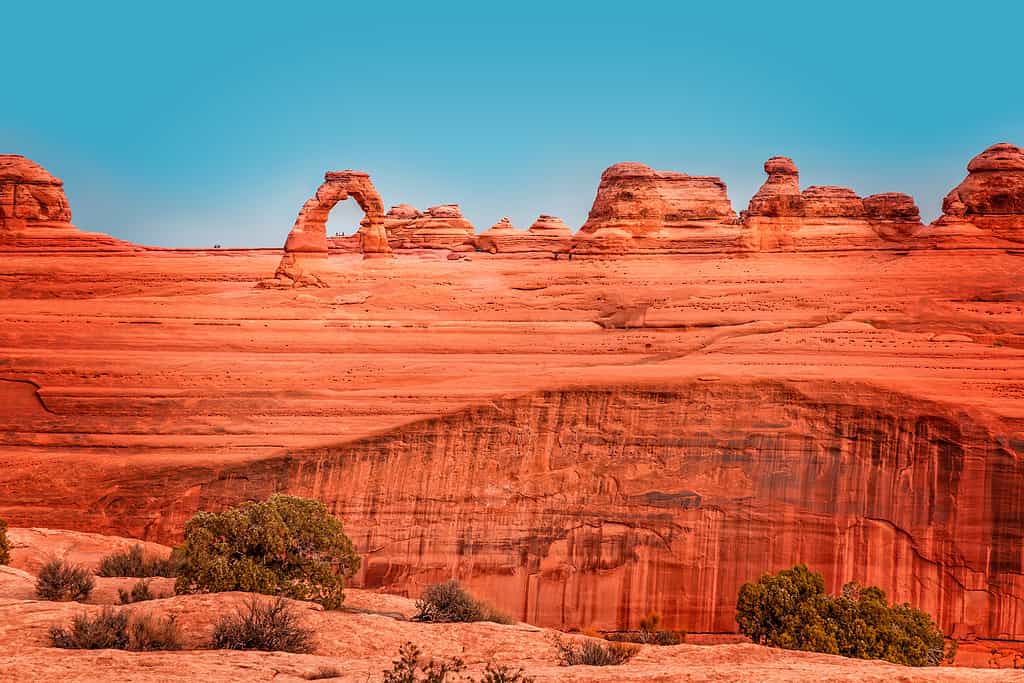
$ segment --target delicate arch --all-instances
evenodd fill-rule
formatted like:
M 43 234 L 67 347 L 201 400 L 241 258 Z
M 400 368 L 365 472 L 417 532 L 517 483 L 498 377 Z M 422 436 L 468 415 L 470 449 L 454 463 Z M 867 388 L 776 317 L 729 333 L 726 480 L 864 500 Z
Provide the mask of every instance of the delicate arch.
M 312 198 L 306 201 L 300 210 L 285 244 L 285 252 L 290 253 L 317 253 L 326 254 L 328 250 L 326 228 L 328 214 L 336 204 L 350 197 L 355 200 L 364 213 L 358 232 L 362 252 L 366 254 L 381 254 L 390 253 L 384 222 L 383 201 L 365 172 L 350 170 L 327 172 L 323 183 Z

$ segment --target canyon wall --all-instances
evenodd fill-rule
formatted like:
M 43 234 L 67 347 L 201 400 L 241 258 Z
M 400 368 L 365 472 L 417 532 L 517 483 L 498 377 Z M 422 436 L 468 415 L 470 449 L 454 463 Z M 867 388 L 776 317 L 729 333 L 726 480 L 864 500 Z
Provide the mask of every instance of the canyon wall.
M 592 231 L 580 237 L 549 215 L 524 231 L 504 222 L 478 236 L 456 207 L 382 209 L 360 175 L 331 176 L 307 215 L 312 236 L 327 204 L 359 191 L 394 258 L 363 260 L 364 250 L 323 239 L 313 251 L 239 250 L 200 252 L 136 248 L 101 253 L 31 248 L 4 225 L 0 299 L 0 515 L 13 525 L 60 527 L 175 542 L 191 514 L 277 491 L 317 496 L 341 516 L 365 559 L 358 583 L 414 596 L 428 582 L 455 576 L 514 615 L 545 625 L 631 627 L 651 609 L 689 631 L 732 631 L 735 595 L 740 583 L 799 561 L 823 572 L 832 590 L 853 578 L 934 613 L 950 635 L 1024 640 L 1024 298 L 1024 273 L 1012 190 L 1017 153 L 1001 147 L 977 166 L 946 219 L 922 227 L 912 198 L 894 193 L 863 198 L 840 188 L 800 188 L 795 163 L 776 158 L 765 165 L 769 178 L 741 220 L 730 214 L 721 181 L 639 169 L 606 174 Z M 653 220 L 635 198 L 662 202 Z

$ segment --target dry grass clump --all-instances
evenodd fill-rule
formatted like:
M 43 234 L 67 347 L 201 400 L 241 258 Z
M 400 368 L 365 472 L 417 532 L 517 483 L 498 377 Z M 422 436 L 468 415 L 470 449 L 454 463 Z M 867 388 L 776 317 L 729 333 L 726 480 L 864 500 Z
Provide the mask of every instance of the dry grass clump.
M 512 619 L 489 605 L 476 599 L 455 580 L 448 581 L 428 586 L 416 603 L 417 612 L 412 619 L 419 621 L 434 622 L 472 622 L 487 621 L 503 624 L 514 624 Z
M 174 563 L 170 558 L 165 559 L 152 556 L 146 556 L 141 545 L 136 544 L 126 551 L 109 555 L 102 559 L 97 575 L 103 577 L 131 577 L 135 578 L 164 577 L 171 578 L 175 576 Z
M 212 642 L 213 649 L 257 650 L 302 653 L 311 653 L 315 645 L 312 631 L 302 625 L 300 615 L 282 598 L 271 601 L 258 600 L 254 598 L 247 603 L 246 609 L 233 616 L 223 617 L 215 626 Z
M 42 567 L 37 577 L 36 586 L 36 596 L 44 600 L 59 601 L 84 601 L 88 598 L 95 586 L 95 580 L 89 571 L 81 567 L 73 565 L 59 559 L 53 559 Z
M 139 615 L 130 619 L 124 611 L 118 611 L 111 607 L 107 607 L 94 616 L 83 614 L 74 617 L 69 628 L 51 627 L 49 634 L 53 647 L 68 649 L 116 649 L 138 651 L 181 650 L 180 632 L 173 616 L 161 619 L 148 615 Z
M 639 646 L 617 642 L 603 642 L 598 640 L 590 639 L 580 642 L 567 642 L 557 638 L 555 642 L 560 664 L 564 666 L 574 666 L 579 665 L 602 666 L 623 665 L 639 652 Z

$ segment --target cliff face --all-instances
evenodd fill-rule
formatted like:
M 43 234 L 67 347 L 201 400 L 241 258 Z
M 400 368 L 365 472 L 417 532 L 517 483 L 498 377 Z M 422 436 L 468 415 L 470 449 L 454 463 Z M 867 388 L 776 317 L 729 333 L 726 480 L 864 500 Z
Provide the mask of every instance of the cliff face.
M 455 575 L 514 615 L 549 625 L 629 627 L 651 609 L 690 631 L 732 631 L 732 607 L 740 583 L 799 561 L 823 572 L 833 590 L 849 579 L 869 582 L 936 615 L 947 633 L 1024 640 L 1024 473 L 1024 269 L 1007 231 L 1020 214 L 967 214 L 950 225 L 919 227 L 913 199 L 895 193 L 862 198 L 840 187 L 799 188 L 795 165 L 775 158 L 765 165 L 769 178 L 740 225 L 724 207 L 719 182 L 631 167 L 608 174 L 599 197 L 611 223 L 576 238 L 558 220 L 543 216 L 526 233 L 502 222 L 488 236 L 499 255 L 452 261 L 448 252 L 482 247 L 456 206 L 384 211 L 358 174 L 330 176 L 303 219 L 313 226 L 343 194 L 362 200 L 375 227 L 400 247 L 395 258 L 364 260 L 366 248 L 304 251 L 241 251 L 213 255 L 164 249 L 93 255 L 19 248 L 4 224 L 0 311 L 0 515 L 13 525 L 61 527 L 174 542 L 192 513 L 280 490 L 320 497 L 342 516 L 365 558 L 360 583 L 414 596 L 425 583 Z M 516 258 L 514 249 L 539 242 L 584 258 Z M 989 159 L 977 173 L 1013 173 Z M 986 228 L 971 223 L 980 215 L 1000 219 Z M 756 248 L 741 243 L 753 233 L 765 238 Z
M 280 491 L 320 498 L 342 517 L 365 558 L 360 584 L 414 594 L 424 585 L 456 575 L 517 618 L 544 625 L 634 628 L 649 611 L 661 612 L 669 624 L 697 631 L 734 630 L 733 609 L 740 584 L 761 573 L 804 562 L 826 573 L 833 591 L 854 578 L 882 584 L 896 601 L 908 601 L 934 614 L 947 630 L 1013 638 L 1024 637 L 1024 577 L 1020 571 L 1024 532 L 1024 459 L 987 429 L 957 416 L 954 409 L 864 387 L 700 382 L 666 389 L 628 387 L 547 392 L 496 402 L 347 444 L 295 451 L 253 467 L 229 468 L 199 489 L 198 504 L 202 509 Z

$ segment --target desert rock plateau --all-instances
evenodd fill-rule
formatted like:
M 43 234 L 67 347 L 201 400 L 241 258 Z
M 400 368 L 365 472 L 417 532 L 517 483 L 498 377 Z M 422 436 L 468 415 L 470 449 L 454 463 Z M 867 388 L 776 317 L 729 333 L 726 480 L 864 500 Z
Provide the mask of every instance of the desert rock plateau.
M 209 680 L 296 678 L 325 658 L 351 663 L 353 681 L 385 669 L 402 641 L 413 639 L 435 656 L 459 654 L 478 669 L 495 653 L 541 680 L 905 680 L 1014 680 L 1012 672 L 949 668 L 926 671 L 737 643 L 734 606 L 740 584 L 801 562 L 823 573 L 832 593 L 850 580 L 879 585 L 893 599 L 926 610 L 959 646 L 957 665 L 1024 669 L 1024 150 L 1003 142 L 975 156 L 934 224 L 923 224 L 913 197 L 895 191 L 863 197 L 839 185 L 801 187 L 797 163 L 783 156 L 765 161 L 766 182 L 743 210 L 735 211 L 723 179 L 621 163 L 602 173 L 589 219 L 576 233 L 542 207 L 528 229 L 502 219 L 478 234 L 456 205 L 386 207 L 366 172 L 332 170 L 282 233 L 283 249 L 168 249 L 142 246 L 76 227 L 62 181 L 24 156 L 0 155 L 0 516 L 12 526 L 16 560 L 0 577 L 0 640 L 18 645 L 0 656 L 0 680 L 70 680 L 109 668 L 138 680 L 162 680 L 171 672 Z M 363 560 L 344 612 L 309 611 L 323 636 L 316 654 L 56 652 L 45 647 L 46 627 L 83 607 L 34 601 L 25 589 L 41 557 L 58 547 L 88 563 L 126 538 L 173 546 L 190 516 L 276 492 L 321 499 L 344 523 Z M 551 657 L 550 629 L 630 629 L 652 610 L 692 636 L 685 646 L 645 648 L 624 670 L 560 668 Z M 519 621 L 517 626 L 415 624 L 402 619 L 424 586 L 453 577 Z M 188 632 L 202 631 L 215 596 L 175 596 L 152 608 L 179 615 Z M 351 198 L 366 213 L 358 233 L 350 238 L 327 237 L 326 218 L 333 206 Z

